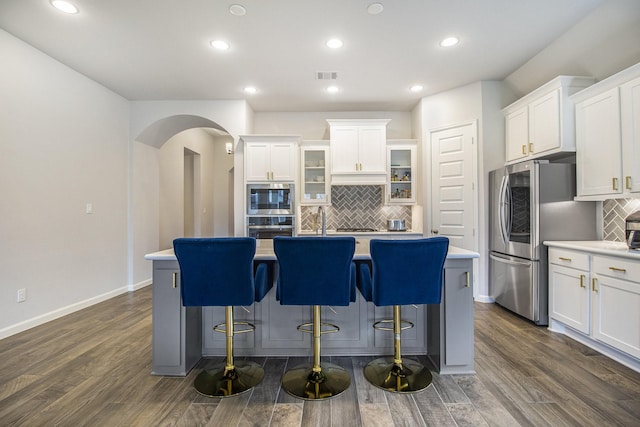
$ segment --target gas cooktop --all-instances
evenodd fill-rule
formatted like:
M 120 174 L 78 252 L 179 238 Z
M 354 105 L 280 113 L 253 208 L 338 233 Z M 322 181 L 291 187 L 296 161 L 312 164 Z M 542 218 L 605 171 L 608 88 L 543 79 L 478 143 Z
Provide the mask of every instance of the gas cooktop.
M 336 231 L 339 232 L 377 232 L 378 230 L 371 228 L 359 228 L 349 227 L 345 227 L 343 228 L 337 228 Z

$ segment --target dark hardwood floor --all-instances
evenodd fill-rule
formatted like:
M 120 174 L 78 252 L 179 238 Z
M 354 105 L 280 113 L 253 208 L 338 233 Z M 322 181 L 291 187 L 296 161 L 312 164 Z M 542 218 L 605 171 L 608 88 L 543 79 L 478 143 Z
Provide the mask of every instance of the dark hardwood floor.
M 334 357 L 331 361 L 347 368 L 352 374 L 352 386 L 342 395 L 328 401 L 310 402 L 294 399 L 279 388 L 280 377 L 288 364 L 297 365 L 301 358 L 254 358 L 265 367 L 266 378 L 252 391 L 236 397 L 223 399 L 201 397 L 191 388 L 196 369 L 187 378 L 151 377 L 151 287 L 116 298 L 0 341 L 0 425 L 9 426 L 322 426 L 640 426 L 640 375 L 572 340 L 533 325 L 494 305 L 475 303 L 476 375 L 451 376 L 434 374 L 434 383 L 424 391 L 409 396 L 387 393 L 367 384 L 361 373 L 369 357 Z M 201 362 L 199 368 L 218 361 L 206 359 Z

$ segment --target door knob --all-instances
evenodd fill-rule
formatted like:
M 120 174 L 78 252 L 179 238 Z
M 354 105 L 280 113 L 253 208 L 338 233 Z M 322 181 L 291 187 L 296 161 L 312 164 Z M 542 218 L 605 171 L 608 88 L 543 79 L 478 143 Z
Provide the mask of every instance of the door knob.
M 431 232 L 436 235 L 439 233 L 438 229 L 432 229 Z

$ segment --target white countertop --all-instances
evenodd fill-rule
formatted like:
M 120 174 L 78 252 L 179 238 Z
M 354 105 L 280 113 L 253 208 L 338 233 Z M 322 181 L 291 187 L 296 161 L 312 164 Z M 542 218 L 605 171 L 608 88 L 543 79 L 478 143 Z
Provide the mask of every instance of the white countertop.
M 625 243 L 621 242 L 605 241 L 543 241 L 544 245 L 551 247 L 556 247 L 560 248 L 576 250 L 598 254 L 605 255 L 628 258 L 640 261 L 640 250 L 630 250 Z
M 273 249 L 273 241 L 265 239 L 258 239 L 255 258 L 257 260 L 275 260 L 276 258 Z M 369 238 L 356 238 L 356 248 L 354 256 L 354 260 L 365 260 L 370 259 L 369 246 Z M 479 258 L 479 254 L 475 252 L 451 246 L 450 245 L 446 259 L 466 259 Z M 144 259 L 151 260 L 166 261 L 177 260 L 172 248 L 161 251 L 145 255 Z

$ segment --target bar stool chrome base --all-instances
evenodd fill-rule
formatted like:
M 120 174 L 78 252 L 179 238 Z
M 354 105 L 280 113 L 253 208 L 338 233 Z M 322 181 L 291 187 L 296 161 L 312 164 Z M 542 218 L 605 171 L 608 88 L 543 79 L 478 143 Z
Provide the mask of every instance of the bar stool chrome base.
M 226 369 L 226 365 L 209 370 L 204 370 L 198 375 L 194 381 L 194 387 L 199 394 L 209 397 L 228 397 L 243 393 L 249 390 L 261 382 L 264 377 L 264 371 L 262 367 L 256 363 L 251 361 L 236 361 L 233 369 Z
M 387 391 L 405 393 L 410 393 L 422 390 L 429 386 L 432 381 L 432 374 L 425 366 L 411 359 L 402 359 L 402 364 L 396 364 L 393 357 L 384 357 L 373 360 L 364 367 L 364 375 L 368 382 L 377 387 Z
M 347 371 L 341 367 L 330 363 L 322 363 L 321 371 L 315 372 L 312 364 L 301 365 L 289 370 L 283 375 L 282 384 L 283 389 L 292 396 L 307 400 L 325 399 L 337 396 L 349 388 L 351 382 L 350 377 Z

